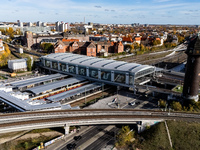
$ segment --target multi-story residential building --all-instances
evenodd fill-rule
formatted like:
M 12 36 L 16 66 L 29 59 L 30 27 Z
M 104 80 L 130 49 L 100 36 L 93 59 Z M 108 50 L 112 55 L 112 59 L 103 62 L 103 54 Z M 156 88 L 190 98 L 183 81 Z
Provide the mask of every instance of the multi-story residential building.
M 0 39 L 0 51 L 4 51 L 4 48 L 3 43 L 1 37 Z
M 41 25 L 42 27 L 42 22 L 41 21 L 37 21 L 36 24 L 36 26 L 40 27 Z

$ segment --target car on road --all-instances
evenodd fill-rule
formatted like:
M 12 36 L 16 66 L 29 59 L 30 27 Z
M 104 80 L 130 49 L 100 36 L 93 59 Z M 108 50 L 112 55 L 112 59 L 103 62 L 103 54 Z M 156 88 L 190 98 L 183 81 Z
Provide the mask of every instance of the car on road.
M 134 106 L 135 104 L 135 102 L 130 102 L 129 105 Z
M 136 102 L 136 105 L 139 105 L 140 103 L 141 102 Z
M 74 140 L 77 141 L 81 139 L 83 137 L 79 136 L 74 136 Z
M 72 150 L 75 149 L 76 145 L 75 143 L 71 144 L 68 144 L 67 147 L 68 150 Z

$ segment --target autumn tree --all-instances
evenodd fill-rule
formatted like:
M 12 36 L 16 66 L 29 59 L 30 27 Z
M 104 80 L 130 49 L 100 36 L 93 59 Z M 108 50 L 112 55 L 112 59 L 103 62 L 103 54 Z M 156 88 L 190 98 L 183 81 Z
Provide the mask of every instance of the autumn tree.
M 159 105 L 161 108 L 165 108 L 166 106 L 166 101 L 161 99 L 159 101 Z
M 117 139 L 116 146 L 119 147 L 117 146 L 122 147 L 120 146 L 124 147 L 122 146 L 127 146 L 131 144 L 134 138 L 134 132 L 130 130 L 129 126 L 123 126 L 121 130 L 120 129 L 118 136 L 117 134 Z
M 10 52 L 11 53 L 7 44 L 4 44 L 5 50 L 4 51 L 0 53 L 0 67 L 6 66 L 7 64 L 8 57 L 10 56 Z
M 160 45 L 161 43 L 161 41 L 159 40 L 154 40 L 153 43 L 154 47 L 156 45 Z
M 171 108 L 177 111 L 181 111 L 182 109 L 182 104 L 181 106 L 180 102 L 177 102 L 173 101 L 171 105 Z
M 134 48 L 134 46 L 130 44 L 126 44 L 124 47 L 124 50 L 129 50 L 131 53 Z
M 50 43 L 43 43 L 42 42 L 41 47 L 46 53 L 50 53 L 54 50 L 54 46 Z

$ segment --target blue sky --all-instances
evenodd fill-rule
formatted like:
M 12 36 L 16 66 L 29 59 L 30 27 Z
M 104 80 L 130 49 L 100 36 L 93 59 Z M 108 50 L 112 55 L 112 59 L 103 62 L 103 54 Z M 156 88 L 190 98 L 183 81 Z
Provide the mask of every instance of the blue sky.
M 129 24 L 133 23 L 150 24 L 200 24 L 200 0 L 0 0 L 0 21 L 13 21 L 20 20 L 24 22 L 28 22 L 29 21 L 33 22 L 37 21 L 50 22 L 60 21 L 69 22 L 83 22 L 85 17 L 86 22 L 105 23 L 125 23 Z

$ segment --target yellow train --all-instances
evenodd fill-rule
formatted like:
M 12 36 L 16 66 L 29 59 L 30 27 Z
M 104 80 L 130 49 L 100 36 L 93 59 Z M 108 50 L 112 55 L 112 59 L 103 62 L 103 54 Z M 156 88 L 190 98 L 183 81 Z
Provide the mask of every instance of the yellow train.
M 64 92 L 70 90 L 80 87 L 90 82 L 88 81 L 86 81 L 84 82 L 70 86 L 68 86 L 64 88 L 58 89 L 60 90 L 50 91 L 48 92 L 38 96 L 31 98 L 31 100 L 37 100 L 44 99 L 51 96 Z

